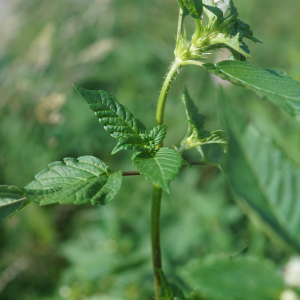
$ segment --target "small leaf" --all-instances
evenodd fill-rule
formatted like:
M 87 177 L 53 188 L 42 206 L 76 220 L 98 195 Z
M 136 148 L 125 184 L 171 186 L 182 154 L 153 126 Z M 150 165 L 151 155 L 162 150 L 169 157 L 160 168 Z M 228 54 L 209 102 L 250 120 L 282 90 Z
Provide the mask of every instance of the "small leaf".
M 181 271 L 181 276 L 205 299 L 207 298 L 217 300 L 235 300 L 239 299 L 248 300 L 278 300 L 280 295 L 284 288 L 283 282 L 275 265 L 270 261 L 266 259 L 260 259 L 252 257 L 240 256 L 229 259 L 223 256 L 209 256 L 203 259 L 193 261 Z
M 26 198 L 24 194 L 24 190 L 13 186 L 9 186 L 4 185 L 0 186 L 0 222 L 7 218 L 12 216 L 16 213 L 21 209 L 22 209 L 27 199 Z
M 194 103 L 194 102 L 190 96 L 186 87 L 184 87 L 184 89 L 180 97 L 180 99 L 184 104 L 186 109 L 187 119 L 187 120 L 189 124 L 188 131 L 186 135 L 187 136 L 188 136 L 194 133 L 198 138 L 202 138 L 208 135 L 209 133 L 208 131 L 204 130 L 204 116 L 198 112 L 198 110 Z
M 230 81 L 232 83 L 254 91 L 258 95 L 268 100 L 277 105 L 290 114 L 294 116 L 300 114 L 300 83 L 282 72 L 277 70 L 275 71 L 253 67 L 246 62 L 230 61 L 223 61 L 216 64 L 210 63 L 202 65 L 210 72 L 219 76 L 223 79 Z
M 153 142 L 155 146 L 159 145 L 163 140 L 165 138 L 167 127 L 166 125 L 158 125 L 151 130 L 149 134 L 149 139 Z
M 221 130 L 211 132 L 204 130 L 204 116 L 199 113 L 197 108 L 194 103 L 189 94 L 186 87 L 185 87 L 181 97 L 180 97 L 184 104 L 185 105 L 187 117 L 189 125 L 188 130 L 185 137 L 181 143 L 181 147 L 186 150 L 191 149 L 195 147 L 200 146 L 207 144 L 220 144 L 223 148 L 226 153 L 227 141 L 227 135 Z M 204 152 L 200 151 L 202 154 Z
M 154 155 L 147 153 L 141 153 L 133 157 L 133 163 L 136 168 L 144 177 L 160 187 L 167 192 L 170 193 L 170 183 L 175 177 L 182 165 L 182 158 L 179 153 L 175 150 L 164 147 L 159 149 Z
M 282 149 L 269 138 L 257 131 L 253 125 L 247 123 L 235 112 L 233 107 L 228 103 L 223 101 L 222 106 L 224 110 L 225 121 L 229 136 L 228 153 L 228 159 L 224 168 L 233 189 L 238 196 L 237 199 L 245 211 L 256 223 L 259 222 L 260 228 L 274 240 L 282 248 L 295 251 L 300 252 L 300 239 L 299 235 L 300 229 L 300 199 L 299 195 L 300 177 L 300 166 L 296 165 L 285 153 Z
M 146 149 L 145 146 L 145 142 L 140 136 L 134 135 L 129 135 L 123 138 L 120 138 L 118 143 L 114 149 L 113 148 L 112 154 L 114 154 L 121 150 L 128 150 L 143 151 Z
M 100 122 L 104 127 L 107 132 L 113 137 L 118 139 L 123 138 L 130 136 L 139 136 L 142 134 L 146 134 L 146 128 L 130 111 L 117 101 L 115 97 L 105 91 L 100 90 L 98 91 L 87 90 L 75 85 L 74 87 L 77 91 L 88 104 L 89 108 L 94 111 Z
M 122 180 L 122 175 L 121 171 L 114 173 L 111 172 L 106 164 L 97 158 L 92 156 L 82 156 L 77 159 L 73 158 L 65 158 L 63 162 L 56 162 L 49 164 L 48 168 L 35 176 L 35 180 L 25 187 L 25 192 L 28 199 L 34 202 L 38 202 L 42 205 L 57 203 L 64 204 L 70 203 L 79 204 L 84 204 L 90 202 L 93 204 L 106 204 L 111 201 L 120 188 Z
M 178 0 L 178 2 L 183 11 L 183 16 L 190 15 L 194 18 L 199 19 L 200 19 L 202 14 L 203 10 L 202 0 Z

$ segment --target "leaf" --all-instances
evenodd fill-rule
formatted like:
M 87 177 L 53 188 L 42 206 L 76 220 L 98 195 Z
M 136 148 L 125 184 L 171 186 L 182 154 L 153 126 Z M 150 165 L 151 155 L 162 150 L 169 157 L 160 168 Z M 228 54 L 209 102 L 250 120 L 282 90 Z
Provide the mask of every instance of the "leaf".
M 193 18 L 200 19 L 202 14 L 203 10 L 202 0 L 178 0 L 178 2 L 183 11 L 183 14 L 184 16 L 188 14 L 192 16 Z
M 111 136 L 120 140 L 123 139 L 122 144 L 124 140 L 130 138 L 132 142 L 134 137 L 136 137 L 135 142 L 136 140 L 139 145 L 140 141 L 141 135 L 146 134 L 147 130 L 143 123 L 140 122 L 130 111 L 117 101 L 114 96 L 106 92 L 101 90 L 97 91 L 87 90 L 75 85 L 74 87 L 81 96 L 88 104 L 89 108 L 94 111 L 100 122 L 104 127 L 104 128 Z M 129 147 L 133 144 L 131 144 L 127 143 L 127 149 L 134 149 Z
M 202 259 L 193 261 L 181 271 L 181 276 L 203 297 L 215 300 L 235 300 L 239 299 L 248 300 L 278 300 L 280 295 L 284 288 L 283 282 L 275 265 L 270 261 L 266 259 L 260 259 L 252 257 L 240 256 L 229 259 L 223 256 L 209 256 Z
M 121 150 L 131 150 L 142 151 L 146 149 L 145 141 L 139 136 L 134 135 L 130 135 L 123 138 L 121 138 L 115 148 L 113 149 L 112 154 L 114 154 Z
M 0 185 L 0 222 L 7 218 L 12 216 L 20 210 L 24 205 L 27 199 L 24 195 L 24 190 L 18 188 L 13 186 L 2 185 L 1 187 Z
M 147 153 L 141 153 L 133 157 L 133 163 L 136 168 L 144 177 L 160 187 L 167 192 L 170 193 L 170 183 L 175 177 L 182 165 L 182 158 L 179 153 L 175 150 L 164 147 L 159 149 L 154 155 Z
M 150 131 L 149 136 L 150 141 L 153 142 L 154 146 L 156 146 L 160 144 L 163 140 L 165 138 L 167 127 L 166 125 L 159 125 L 155 127 Z
M 251 66 L 247 62 L 229 61 L 223 61 L 216 64 L 209 63 L 202 65 L 210 72 L 219 76 L 223 79 L 227 80 L 234 84 L 239 85 L 253 91 L 258 95 L 268 100 L 277 105 L 290 114 L 294 116 L 300 114 L 300 83 L 282 72 L 278 70 L 273 71 L 266 69 L 262 69 Z
M 204 130 L 204 116 L 198 112 L 198 110 L 194 102 L 190 96 L 186 87 L 184 87 L 184 89 L 180 97 L 180 100 L 184 103 L 186 110 L 187 120 L 189 124 L 188 127 L 188 131 L 186 135 L 188 136 L 193 134 L 194 133 L 198 138 L 202 138 L 208 135 L 209 133 L 208 131 Z
M 221 144 L 226 153 L 227 139 L 227 135 L 221 130 L 211 132 L 204 130 L 204 116 L 198 112 L 198 110 L 190 96 L 188 92 L 186 86 L 180 98 L 183 103 L 184 103 L 186 110 L 188 124 L 188 130 L 184 139 L 182 140 L 181 145 L 185 150 L 191 149 L 195 147 L 207 144 L 212 144 L 214 143 Z
M 80 204 L 84 204 L 90 202 L 94 205 L 99 203 L 103 205 L 109 203 L 120 188 L 122 180 L 122 175 L 121 171 L 114 173 L 111 172 L 106 164 L 97 158 L 92 156 L 82 156 L 77 159 L 73 158 L 65 158 L 63 162 L 56 162 L 49 164 L 48 168 L 35 176 L 35 180 L 25 187 L 25 193 L 29 200 L 40 203 L 40 205 L 44 205 L 56 203 L 65 204 L 69 203 Z
M 229 104 L 223 102 L 225 121 L 229 136 L 228 154 L 229 154 L 225 169 L 232 187 L 238 196 L 238 200 L 244 209 L 255 222 L 259 222 L 260 227 L 280 246 L 286 249 L 292 250 L 300 252 L 300 195 L 300 166 L 296 165 L 285 153 L 282 149 L 269 138 L 257 131 L 253 125 L 245 123 Z

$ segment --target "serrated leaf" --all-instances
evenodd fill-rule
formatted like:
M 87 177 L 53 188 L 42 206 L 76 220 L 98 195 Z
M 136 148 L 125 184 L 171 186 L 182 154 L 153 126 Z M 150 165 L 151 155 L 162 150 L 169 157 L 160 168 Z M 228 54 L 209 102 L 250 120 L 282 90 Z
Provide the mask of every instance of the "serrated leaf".
M 139 136 L 134 135 L 130 135 L 123 138 L 120 138 L 120 139 L 115 148 L 113 149 L 112 154 L 114 154 L 121 150 L 131 150 L 142 151 L 146 149 L 145 143 L 143 139 Z
M 181 147 L 186 150 L 196 147 L 208 144 L 220 144 L 223 148 L 226 153 L 227 141 L 227 137 L 226 133 L 221 130 L 209 132 L 204 129 L 204 116 L 199 113 L 197 108 L 194 103 L 189 94 L 186 87 L 185 87 L 183 92 L 180 98 L 184 104 L 186 109 L 187 119 L 189 125 L 188 130 L 185 137 L 181 143 Z M 199 149 L 202 155 L 204 152 Z
M 7 218 L 12 216 L 20 210 L 23 206 L 27 199 L 26 198 L 24 194 L 24 190 L 13 186 L 2 185 L 4 186 L 0 186 L 0 222 Z
M 163 140 L 165 138 L 167 127 L 166 125 L 158 125 L 151 130 L 149 134 L 149 138 L 153 143 L 156 146 L 160 144 Z
M 208 131 L 204 130 L 204 116 L 198 112 L 198 110 L 194 102 L 190 96 L 186 87 L 184 87 L 184 89 L 180 97 L 180 100 L 184 103 L 186 110 L 187 120 L 189 125 L 187 134 L 185 135 L 187 136 L 191 135 L 194 131 L 194 133 L 198 138 L 202 138 L 206 137 L 209 133 Z
M 268 100 L 277 105 L 291 115 L 295 116 L 300 114 L 300 83 L 282 72 L 277 70 L 273 71 L 266 69 L 257 68 L 250 65 L 246 62 L 230 61 L 223 61 L 216 64 L 204 64 L 203 66 L 210 72 L 221 77 L 221 78 L 229 81 L 234 84 L 239 85 L 253 91 L 258 95 Z
M 35 180 L 25 187 L 25 192 L 28 199 L 34 202 L 38 202 L 42 205 L 57 203 L 64 204 L 70 203 L 79 204 L 84 204 L 90 202 L 93 204 L 106 204 L 110 202 L 118 191 L 121 185 L 122 179 L 122 175 L 121 171 L 114 173 L 111 172 L 106 164 L 97 158 L 92 156 L 82 156 L 77 159 L 73 158 L 65 158 L 63 162 L 56 162 L 49 164 L 48 168 L 35 176 Z
M 229 135 L 228 156 L 228 160 L 225 167 L 230 183 L 246 213 L 260 225 L 261 229 L 265 231 L 279 246 L 300 252 L 300 238 L 299 234 L 300 230 L 300 189 L 300 166 L 296 165 L 285 153 L 282 149 L 269 138 L 257 131 L 253 125 L 245 123 L 229 104 L 223 103 L 226 125 Z
M 89 108 L 94 111 L 100 122 L 104 127 L 107 132 L 113 137 L 118 139 L 123 138 L 130 136 L 139 136 L 142 134 L 146 134 L 146 128 L 143 123 L 132 114 L 128 109 L 118 102 L 114 96 L 102 90 L 96 91 L 84 89 L 76 85 L 74 86 L 77 91 L 88 104 Z
M 266 259 L 260 259 L 252 257 L 241 256 L 232 258 L 228 258 L 223 256 L 209 256 L 203 259 L 191 261 L 189 265 L 182 269 L 181 273 L 181 277 L 203 297 L 215 300 L 235 300 L 239 299 L 248 300 L 278 300 L 280 295 L 284 288 L 284 285 L 275 265 L 270 261 Z
M 160 187 L 167 192 L 170 193 L 170 183 L 175 177 L 182 165 L 182 158 L 180 154 L 175 150 L 164 147 L 159 149 L 154 155 L 147 153 L 141 153 L 133 157 L 133 163 L 136 168 L 144 177 Z

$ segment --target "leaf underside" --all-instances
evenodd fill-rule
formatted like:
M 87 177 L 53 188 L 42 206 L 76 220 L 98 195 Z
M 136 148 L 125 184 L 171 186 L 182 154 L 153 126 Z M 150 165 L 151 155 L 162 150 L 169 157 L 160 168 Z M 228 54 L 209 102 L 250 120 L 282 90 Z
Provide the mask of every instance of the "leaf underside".
M 258 132 L 251 124 L 247 125 L 244 122 L 234 111 L 234 109 L 227 104 L 224 111 L 225 113 L 226 125 L 229 133 L 228 160 L 225 169 L 233 189 L 239 196 L 238 198 L 245 210 L 253 218 L 259 221 L 262 229 L 282 247 L 295 251 L 300 252 L 300 167 L 287 157 L 283 150 L 270 139 Z
M 209 63 L 202 65 L 205 69 L 214 74 L 219 76 L 223 79 L 227 80 L 236 85 L 240 85 L 247 89 L 254 91 L 258 95 L 270 101 L 280 107 L 288 113 L 294 116 L 300 114 L 300 83 L 279 70 L 272 71 L 272 70 L 257 68 L 250 65 L 246 62 L 234 61 L 222 61 L 216 64 Z
M 121 171 L 114 173 L 111 172 L 106 164 L 97 158 L 92 156 L 84 156 L 77 159 L 73 158 L 65 158 L 63 162 L 56 162 L 49 164 L 48 168 L 36 175 L 35 180 L 25 187 L 26 195 L 30 201 L 41 203 L 39 205 L 44 205 L 56 203 L 65 204 L 69 203 L 80 204 L 90 203 L 94 204 L 106 204 L 111 201 L 114 196 L 118 191 L 121 185 L 122 179 L 122 175 Z
M 26 197 L 24 196 L 24 192 L 23 190 L 13 186 L 7 186 L 3 185 L 5 186 L 0 186 L 0 222 L 9 217 L 10 217 L 19 211 L 23 206 L 26 201 Z
M 182 165 L 182 158 L 180 154 L 175 150 L 164 147 L 165 148 L 161 148 L 153 155 L 146 153 L 141 153 L 133 158 L 133 164 L 137 169 L 144 177 L 160 187 L 167 192 L 170 193 L 170 183 L 175 177 Z

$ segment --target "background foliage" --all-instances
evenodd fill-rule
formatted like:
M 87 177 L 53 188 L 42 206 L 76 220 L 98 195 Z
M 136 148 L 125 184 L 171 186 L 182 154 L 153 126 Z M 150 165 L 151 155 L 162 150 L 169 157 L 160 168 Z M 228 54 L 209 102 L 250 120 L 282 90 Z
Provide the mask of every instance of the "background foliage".
M 32 180 L 35 174 L 44 169 L 50 162 L 85 155 L 94 155 L 107 163 L 113 172 L 133 170 L 129 153 L 120 152 L 110 157 L 115 142 L 105 131 L 72 86 L 72 82 L 88 89 L 103 89 L 113 94 L 151 129 L 154 125 L 156 102 L 163 77 L 172 59 L 177 22 L 178 6 L 175 0 L 129 1 L 113 0 L 55 0 L 51 1 L 23 0 L 0 0 L 0 183 L 24 186 Z M 32 205 L 15 217 L 0 226 L 0 299 L 5 300 L 20 299 L 20 290 L 24 300 L 86 299 L 82 295 L 95 295 L 93 299 L 152 299 L 152 278 L 150 256 L 149 216 L 151 192 L 151 183 L 139 177 L 125 177 L 121 191 L 108 206 L 96 207 L 89 205 L 78 207 L 72 205 L 45 207 Z M 184 168 L 172 185 L 172 196 L 164 194 L 162 210 L 162 246 L 166 275 L 184 288 L 186 284 L 176 277 L 176 270 L 193 258 L 205 257 L 209 254 L 233 255 L 245 250 L 250 254 L 271 259 L 280 267 L 290 258 L 272 243 L 252 225 L 235 204 L 223 175 L 211 167 L 194 167 L 189 170 Z M 255 35 L 263 44 L 250 44 L 252 56 L 249 60 L 252 65 L 271 69 L 280 68 L 300 81 L 299 30 L 298 15 L 300 4 L 298 0 L 239 1 L 234 1 L 243 20 L 250 25 Z M 168 129 L 165 145 L 177 145 L 186 132 L 185 113 L 179 95 L 185 82 L 202 115 L 206 115 L 206 128 L 210 130 L 219 129 L 215 88 L 218 80 L 200 68 L 189 67 L 183 69 L 174 84 L 169 96 L 165 119 Z M 300 125 L 278 109 L 241 88 L 226 86 L 226 92 L 247 120 L 251 120 L 265 133 L 273 138 L 299 164 Z M 186 160 L 197 160 L 197 151 L 186 154 Z M 228 57 L 220 51 L 213 59 L 220 60 Z M 187 30 L 194 27 L 193 22 L 188 19 Z

